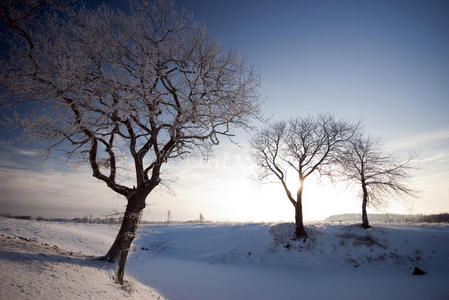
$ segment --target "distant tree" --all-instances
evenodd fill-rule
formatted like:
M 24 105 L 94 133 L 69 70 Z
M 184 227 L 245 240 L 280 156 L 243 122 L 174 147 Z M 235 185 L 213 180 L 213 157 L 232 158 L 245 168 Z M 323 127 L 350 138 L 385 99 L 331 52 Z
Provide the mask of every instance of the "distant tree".
M 167 212 L 167 224 L 171 223 L 170 222 L 171 212 L 169 209 Z
M 170 0 L 131 1 L 129 14 L 111 9 L 104 5 L 92 11 L 79 4 L 65 10 L 45 5 L 61 1 L 16 0 L 0 3 L 0 16 L 3 23 L 2 41 L 7 43 L 7 52 L 0 56 L 0 88 L 3 103 L 14 104 L 33 101 L 33 112 L 18 115 L 10 121 L 22 127 L 26 136 L 33 140 L 50 140 L 52 147 L 62 144 L 70 158 L 76 156 L 90 165 L 94 177 L 104 182 L 109 188 L 126 198 L 127 204 L 120 230 L 112 246 L 103 259 L 113 261 L 120 256 L 117 281 L 121 283 L 128 250 L 134 238 L 139 218 L 146 204 L 147 196 L 160 184 L 162 167 L 166 163 L 194 152 L 205 154 L 224 137 L 232 137 L 235 128 L 248 128 L 249 121 L 259 113 L 257 89 L 259 81 L 257 74 L 232 50 L 226 51 L 205 32 L 204 26 L 193 21 L 191 17 L 175 9 Z M 129 176 L 135 180 L 129 185 L 119 178 L 120 173 L 122 178 Z M 132 164 L 131 173 L 122 173 L 130 169 L 128 163 Z
M 295 208 L 295 217 L 296 227 L 295 234 L 296 238 L 306 239 L 307 235 L 303 223 L 302 198 L 305 180 L 311 175 L 316 174 L 332 176 L 332 165 L 335 161 L 337 154 L 348 140 L 354 135 L 358 126 L 345 120 L 338 120 L 330 114 L 325 114 L 313 117 L 297 118 L 288 122 L 282 121 L 272 123 L 257 132 L 251 143 L 254 159 L 260 170 L 260 180 L 273 176 L 279 180 L 283 187 L 290 202 Z M 293 196 L 287 183 L 287 174 L 293 172 L 297 178 L 299 186 L 295 196 Z
M 397 194 L 403 194 L 414 195 L 415 192 L 404 182 L 410 177 L 409 172 L 411 165 L 412 155 L 401 162 L 396 159 L 390 154 L 382 154 L 379 143 L 368 137 L 358 134 L 347 143 L 347 148 L 340 153 L 338 161 L 340 165 L 339 172 L 342 177 L 361 186 L 362 204 L 362 228 L 370 228 L 366 209 L 367 205 L 378 206 L 382 204 L 385 197 Z

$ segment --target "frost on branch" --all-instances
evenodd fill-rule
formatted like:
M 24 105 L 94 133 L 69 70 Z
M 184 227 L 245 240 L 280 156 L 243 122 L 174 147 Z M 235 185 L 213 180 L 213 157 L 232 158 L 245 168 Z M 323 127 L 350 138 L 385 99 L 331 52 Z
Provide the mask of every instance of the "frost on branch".
M 0 18 L 7 30 L 3 40 L 7 41 L 8 53 L 0 56 L 0 93 L 2 104 L 16 105 L 32 101 L 33 113 L 19 115 L 12 120 L 21 127 L 28 138 L 51 141 L 53 146 L 64 143 L 70 157 L 77 155 L 90 164 L 93 176 L 104 182 L 117 193 L 126 197 L 128 203 L 119 232 L 111 248 L 102 259 L 113 262 L 118 256 L 117 282 L 123 283 L 124 269 L 129 249 L 134 238 L 140 214 L 146 205 L 146 197 L 161 181 L 161 167 L 168 161 L 196 151 L 204 154 L 223 137 L 232 137 L 236 128 L 248 128 L 250 119 L 259 115 L 257 88 L 260 78 L 234 51 L 224 51 L 205 31 L 204 26 L 195 22 L 186 13 L 176 10 L 172 2 L 167 0 L 143 1 L 131 1 L 129 14 L 111 9 L 104 5 L 93 11 L 77 4 L 60 7 L 58 1 L 19 0 L 0 4 Z M 118 176 L 130 163 L 133 167 L 133 187 L 121 184 Z
M 9 52 L 1 58 L 2 70 L 0 76 L 3 103 L 31 101 L 39 104 L 32 114 L 22 115 L 17 119 L 28 137 L 68 143 L 70 147 L 69 154 L 80 154 L 90 163 L 94 176 L 122 195 L 130 197 L 133 189 L 118 184 L 116 179 L 117 165 L 124 153 L 134 162 L 137 189 L 157 185 L 162 164 L 168 160 L 199 150 L 207 150 L 224 136 L 231 136 L 234 128 L 247 128 L 250 120 L 259 114 L 256 89 L 260 80 L 257 75 L 234 51 L 224 51 L 217 42 L 208 36 L 203 26 L 193 21 L 190 16 L 175 9 L 171 1 L 136 1 L 131 3 L 131 13 L 126 14 L 103 5 L 95 10 L 72 7 L 66 10 L 45 10 L 37 17 L 24 17 L 14 24 L 14 7 L 2 6 L 1 15 L 9 30 L 5 37 L 8 42 Z M 42 2 L 22 0 L 25 6 Z

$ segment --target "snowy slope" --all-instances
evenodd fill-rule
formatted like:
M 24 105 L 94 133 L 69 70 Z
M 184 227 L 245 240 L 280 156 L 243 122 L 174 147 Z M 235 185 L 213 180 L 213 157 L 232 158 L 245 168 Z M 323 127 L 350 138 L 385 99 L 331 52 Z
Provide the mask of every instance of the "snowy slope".
M 29 220 L 21 220 L 4 218 L 0 217 L 0 232 L 6 235 L 14 237 L 24 237 L 29 239 L 33 239 L 60 247 L 60 248 L 76 252 L 81 252 L 87 255 L 104 255 L 112 244 L 119 229 L 118 225 L 98 224 L 61 223 L 57 222 L 48 222 Z
M 225 225 L 176 225 L 144 226 L 140 229 L 126 267 L 127 277 L 142 291 L 139 282 L 156 290 L 159 294 L 168 299 L 196 300 L 247 299 L 449 299 L 449 225 L 427 225 L 405 226 L 376 225 L 372 230 L 365 231 L 356 226 L 321 224 L 308 224 L 307 229 L 310 239 L 305 243 L 291 241 L 293 224 L 229 224 Z M 0 234 L 13 237 L 21 236 L 71 251 L 94 255 L 103 255 L 112 242 L 118 230 L 118 226 L 27 221 L 0 218 Z M 51 284 L 51 275 L 63 274 L 68 267 L 70 276 L 77 280 L 77 285 L 83 287 L 78 280 L 84 280 L 76 269 L 79 265 L 67 262 L 62 267 L 53 264 L 41 266 L 35 251 L 31 258 L 38 266 L 13 263 L 21 272 L 2 272 L 1 282 L 15 282 L 23 287 L 28 272 L 32 278 L 40 267 Z M 116 299 L 119 291 L 106 288 L 113 270 L 103 270 L 99 276 L 101 284 L 100 293 L 106 290 L 110 299 Z M 9 251 L 0 250 L 1 267 L 12 262 Z M 416 265 L 429 273 L 423 276 L 411 276 L 412 270 Z M 93 294 L 82 294 L 82 289 L 75 289 L 78 293 L 97 299 Z M 142 292 L 137 292 L 133 298 L 138 299 Z M 94 280 L 92 275 L 87 274 L 88 281 Z M 28 253 L 22 259 L 29 261 Z M 86 283 L 86 289 L 95 288 Z M 16 285 L 12 290 L 21 291 Z M 72 285 L 61 285 L 67 288 Z
M 356 226 L 317 224 L 307 226 L 310 239 L 306 243 L 290 241 L 293 229 L 293 224 L 247 224 L 243 225 L 190 225 L 150 226 L 141 231 L 136 246 L 148 250 L 134 252 L 129 261 L 128 270 L 134 277 L 158 289 L 161 294 L 170 299 L 361 299 L 361 294 L 366 299 L 449 299 L 449 226 L 378 226 L 368 232 Z M 412 270 L 416 265 L 429 273 L 423 276 L 411 276 Z
M 355 225 L 340 225 L 318 224 L 307 226 L 309 238 L 306 242 L 291 241 L 294 224 L 246 224 L 244 225 L 172 225 L 150 226 L 139 231 L 139 237 L 135 243 L 139 247 L 148 248 L 151 253 L 166 257 L 209 263 L 236 264 L 287 267 L 299 267 L 321 265 L 326 267 L 333 266 L 343 266 L 358 267 L 365 264 L 392 264 L 403 268 L 409 266 L 417 266 L 434 270 L 449 268 L 449 225 L 431 226 L 378 226 L 369 230 L 365 230 Z
M 115 299 L 162 299 L 159 295 L 149 288 L 135 281 L 128 283 L 123 287 L 113 283 L 111 278 L 113 273 L 110 267 L 99 261 L 94 261 L 81 254 L 71 253 L 54 246 L 50 246 L 36 241 L 32 241 L 21 238 L 11 238 L 0 235 L 0 299 L 9 299 L 13 300 L 24 299 L 34 300 L 39 299 L 51 300 L 70 299 L 102 299 L 106 300 Z
M 118 229 L 116 226 L 42 222 L 19 220 L 0 218 L 0 299 L 9 299 L 13 300 L 26 299 L 58 300 L 63 299 L 102 299 L 106 300 L 121 299 L 164 299 L 160 295 L 150 288 L 127 276 L 128 283 L 123 287 L 113 283 L 114 266 L 93 260 L 87 254 L 96 255 L 103 254 L 111 244 Z

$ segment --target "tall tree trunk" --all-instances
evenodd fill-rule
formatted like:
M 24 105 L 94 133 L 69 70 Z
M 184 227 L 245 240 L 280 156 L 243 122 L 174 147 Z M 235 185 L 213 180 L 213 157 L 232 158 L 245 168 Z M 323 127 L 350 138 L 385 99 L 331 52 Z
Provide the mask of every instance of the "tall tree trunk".
M 296 239 L 303 239 L 303 240 L 307 239 L 307 234 L 305 230 L 303 222 L 302 203 L 302 197 L 304 181 L 302 178 L 300 181 L 300 186 L 297 193 L 297 199 L 295 209 L 295 221 L 296 225 L 295 234 Z
M 137 194 L 129 199 L 121 225 L 120 229 L 116 237 L 114 242 L 108 251 L 106 255 L 99 258 L 108 262 L 115 262 L 118 257 L 119 256 L 125 239 L 129 234 L 134 235 L 137 228 L 138 223 L 139 219 L 138 217 L 142 211 L 145 207 L 145 201 L 147 194 L 142 192 Z
M 125 265 L 130 247 L 136 235 L 135 234 L 137 230 L 138 224 L 141 214 L 141 213 L 145 206 L 145 197 L 135 199 L 131 199 L 128 203 L 123 220 L 122 225 L 125 224 L 125 229 L 120 241 L 118 244 L 120 256 L 118 262 L 116 278 L 116 282 L 123 285 L 123 279 L 124 275 Z
M 125 212 L 120 229 L 113 244 L 105 256 L 100 258 L 109 262 L 114 262 L 119 257 L 120 257 L 117 270 L 116 278 L 116 282 L 122 284 L 123 280 L 125 264 L 127 259 L 128 252 L 136 233 L 141 213 L 145 206 L 145 200 L 148 194 L 147 192 L 144 191 L 138 192 L 128 199 L 128 203 Z
M 368 200 L 368 192 L 366 186 L 366 185 L 363 181 L 362 183 L 363 198 L 362 201 L 362 227 L 366 229 L 370 227 L 367 215 L 367 213 L 366 209 Z
M 126 217 L 127 221 L 125 221 L 125 216 L 127 216 L 128 208 L 129 204 L 128 203 L 126 212 L 122 221 L 120 229 L 114 241 L 114 242 L 108 251 L 104 256 L 100 257 L 101 260 L 105 260 L 107 262 L 111 262 L 111 263 L 115 262 L 120 253 L 121 245 L 123 241 L 123 238 L 128 229 L 126 229 L 132 227 L 132 224 L 130 224 L 130 217 Z

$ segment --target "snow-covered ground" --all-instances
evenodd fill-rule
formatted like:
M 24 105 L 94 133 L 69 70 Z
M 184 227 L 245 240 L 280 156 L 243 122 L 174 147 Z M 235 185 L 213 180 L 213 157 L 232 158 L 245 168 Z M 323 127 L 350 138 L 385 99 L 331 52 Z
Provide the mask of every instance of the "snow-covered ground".
M 319 224 L 307 226 L 310 239 L 305 243 L 298 242 L 292 243 L 290 238 L 294 228 L 292 224 L 247 224 L 243 225 L 150 226 L 140 232 L 140 237 L 135 244 L 149 251 L 135 251 L 129 262 L 128 270 L 138 280 L 155 288 L 168 299 L 449 299 L 449 225 L 426 226 L 376 226 L 373 230 L 366 231 L 357 226 Z M 428 272 L 425 276 L 412 276 L 415 265 Z
M 98 255 L 106 251 L 118 229 L 116 226 L 28 221 L 0 218 L 0 299 L 8 299 L 12 300 L 27 299 L 57 300 L 64 299 L 102 299 L 106 300 L 119 299 L 164 299 L 160 295 L 150 288 L 128 277 L 128 281 L 123 287 L 113 282 L 114 270 L 111 265 L 91 259 L 91 257 L 85 254 Z
M 127 265 L 127 278 L 137 286 L 139 282 L 152 288 L 167 299 L 376 299 L 449 299 L 449 225 L 421 225 L 409 226 L 377 225 L 371 230 L 366 231 L 357 226 L 321 224 L 309 224 L 307 228 L 310 237 L 307 242 L 292 242 L 290 238 L 293 230 L 292 224 L 231 224 L 227 225 L 174 225 L 146 226 L 140 229 Z M 0 218 L 0 233 L 10 236 L 19 236 L 53 244 L 63 249 L 94 255 L 104 254 L 118 230 L 117 226 L 24 221 Z M 422 276 L 412 276 L 415 265 L 428 273 Z M 2 252 L 0 258 L 7 261 Z

